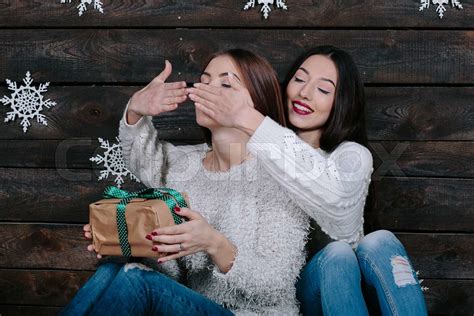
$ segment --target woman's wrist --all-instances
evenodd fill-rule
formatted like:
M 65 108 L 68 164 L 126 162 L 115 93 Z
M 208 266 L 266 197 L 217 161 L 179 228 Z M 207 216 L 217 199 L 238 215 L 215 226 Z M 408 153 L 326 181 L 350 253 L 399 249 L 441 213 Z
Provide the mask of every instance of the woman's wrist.
M 130 108 L 127 110 L 126 117 L 127 123 L 130 125 L 135 125 L 142 117 L 143 116 L 137 113 L 131 109 Z
M 236 249 L 234 245 L 222 234 L 215 230 L 215 238 L 211 238 L 215 241 L 212 244 L 207 250 L 207 252 L 216 266 L 217 266 L 222 273 L 227 273 L 232 267 L 235 259 L 236 253 Z
M 257 128 L 259 127 L 263 120 L 264 120 L 265 116 L 256 110 L 256 109 L 249 107 L 244 110 L 243 110 L 236 123 L 236 127 L 250 136 L 252 136 Z
M 210 237 L 211 242 L 206 250 L 206 251 L 211 257 L 219 253 L 220 249 L 224 246 L 226 238 L 226 237 L 219 232 L 217 230 L 213 229 L 213 234 L 211 238 Z

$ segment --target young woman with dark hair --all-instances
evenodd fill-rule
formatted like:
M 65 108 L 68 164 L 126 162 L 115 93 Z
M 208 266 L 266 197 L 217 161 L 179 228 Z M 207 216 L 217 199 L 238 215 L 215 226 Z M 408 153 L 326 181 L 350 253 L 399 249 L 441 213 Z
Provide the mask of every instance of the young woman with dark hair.
M 151 250 L 167 253 L 166 257 L 146 262 L 161 272 L 137 263 L 122 264 L 112 263 L 103 264 L 64 310 L 63 315 L 104 314 L 119 315 L 196 315 L 271 314 L 296 315 L 298 311 L 295 283 L 305 260 L 304 248 L 309 228 L 309 219 L 276 182 L 256 164 L 257 159 L 247 151 L 246 146 L 250 137 L 239 129 L 225 127 L 196 108 L 196 122 L 211 131 L 211 148 L 206 144 L 183 146 L 176 146 L 158 139 L 159 133 L 152 124 L 151 117 L 173 110 L 186 99 L 185 82 L 164 83 L 171 72 L 171 66 L 167 61 L 165 70 L 146 87 L 133 95 L 124 111 L 119 130 L 126 166 L 148 187 L 169 187 L 188 194 L 191 209 L 183 208 L 174 210 L 189 220 L 181 225 L 160 228 L 143 237 L 144 243 L 149 239 Z M 240 50 L 230 50 L 213 56 L 201 75 L 201 84 L 229 89 L 229 74 L 250 91 L 251 99 L 256 105 L 256 111 L 282 124 L 284 115 L 277 77 L 269 62 L 251 52 Z M 90 239 L 90 228 L 87 224 L 84 228 L 86 237 Z
M 247 146 L 248 150 L 262 162 L 264 167 L 287 191 L 295 202 L 313 219 L 331 241 L 314 255 L 301 273 L 297 286 L 297 296 L 301 304 L 301 311 L 307 315 L 368 315 L 368 310 L 362 291 L 361 279 L 376 291 L 382 315 L 427 315 L 426 308 L 420 285 L 404 248 L 398 239 L 390 232 L 381 229 L 364 237 L 363 224 L 363 214 L 373 169 L 371 155 L 367 147 L 364 88 L 356 66 L 349 54 L 333 46 L 321 46 L 310 50 L 299 58 L 291 69 L 285 82 L 285 108 L 289 129 L 253 110 L 253 104 L 246 89 L 231 77 L 231 89 L 225 90 L 198 84 L 195 88 L 188 89 L 190 99 L 194 101 L 197 108 L 224 126 L 237 128 L 251 136 Z

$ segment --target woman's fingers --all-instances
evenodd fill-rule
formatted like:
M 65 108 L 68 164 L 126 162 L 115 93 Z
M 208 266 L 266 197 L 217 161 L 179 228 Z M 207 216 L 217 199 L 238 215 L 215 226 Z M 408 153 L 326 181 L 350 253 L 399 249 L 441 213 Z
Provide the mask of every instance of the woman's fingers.
M 173 89 L 165 90 L 163 94 L 164 97 L 175 97 L 186 96 L 187 94 L 187 93 L 186 89 L 182 88 L 178 89 Z
M 173 104 L 180 103 L 184 102 L 187 98 L 187 97 L 185 94 L 184 96 L 172 97 L 167 97 L 163 99 L 163 104 L 165 105 L 169 105 Z
M 218 108 L 214 102 L 210 100 L 204 98 L 198 95 L 194 94 L 189 94 L 189 98 L 193 101 L 201 104 L 207 106 L 205 107 L 210 108 L 212 109 L 216 112 L 214 109 L 217 109 Z
M 91 227 L 90 224 L 87 224 L 83 226 L 84 237 L 87 239 L 92 239 Z
M 152 236 L 167 235 L 174 235 L 183 234 L 187 232 L 188 226 L 189 223 L 182 223 L 182 224 L 170 226 L 162 227 L 159 228 L 150 233 Z
M 187 241 L 189 238 L 190 237 L 185 234 L 181 234 L 177 235 L 157 235 L 155 236 L 151 235 L 153 241 L 165 244 L 178 244 Z
M 172 254 L 161 258 L 156 261 L 159 263 L 163 263 L 168 261 L 177 259 L 188 255 L 192 253 L 193 252 L 187 251 L 180 251 L 182 252 L 174 253 Z
M 202 217 L 199 213 L 188 208 L 183 207 L 178 210 L 180 211 L 176 213 L 182 216 L 186 217 L 190 220 L 192 220 L 201 219 Z
M 207 115 L 212 118 L 215 118 L 216 114 L 215 112 L 202 104 L 198 102 L 195 102 L 195 106 L 201 111 Z
M 152 84 L 163 83 L 165 82 L 167 78 L 171 75 L 172 71 L 172 67 L 171 63 L 167 60 L 165 60 L 165 67 L 162 72 L 151 81 Z
M 96 252 L 95 248 L 93 244 L 89 244 L 87 247 L 87 250 L 91 252 Z M 96 257 L 99 259 L 103 258 L 101 257 L 103 256 L 97 253 Z
M 222 89 L 224 89 L 224 88 L 212 86 L 213 85 L 199 83 L 195 83 L 193 86 L 199 90 L 201 90 L 212 94 L 218 96 L 221 94 Z M 190 89 L 192 89 L 191 87 Z
M 152 248 L 152 250 L 163 253 L 177 253 L 185 249 L 184 247 L 184 244 L 182 243 L 175 243 L 177 244 L 172 244 L 168 245 L 164 244 L 158 245 L 154 245 Z M 179 246 L 182 245 L 183 245 L 183 246 Z
M 186 82 L 184 81 L 178 81 L 180 82 L 176 82 L 164 83 L 163 86 L 166 90 L 168 90 L 182 89 L 186 88 Z
M 168 112 L 173 111 L 177 109 L 178 105 L 176 102 L 175 104 L 171 104 L 165 105 L 162 106 L 162 111 L 160 112 Z
M 210 101 L 214 103 L 219 103 L 220 100 L 222 100 L 222 94 L 220 94 L 218 95 L 208 91 L 201 89 L 194 88 L 190 88 L 187 90 L 191 99 L 191 96 L 197 96 L 203 99 Z

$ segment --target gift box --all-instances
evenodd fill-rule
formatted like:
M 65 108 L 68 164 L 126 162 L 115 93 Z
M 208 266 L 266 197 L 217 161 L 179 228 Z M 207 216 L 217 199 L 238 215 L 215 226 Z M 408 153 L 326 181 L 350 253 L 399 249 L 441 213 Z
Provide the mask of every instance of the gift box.
M 89 205 L 90 224 L 94 247 L 98 254 L 131 257 L 164 257 L 166 253 L 159 253 L 151 250 L 153 243 L 145 238 L 147 234 L 160 227 L 175 225 L 182 223 L 185 219 L 176 214 L 173 208 L 178 207 L 188 207 L 188 200 L 187 196 L 169 188 L 154 188 L 146 189 L 136 192 L 130 192 L 111 186 L 106 188 L 103 195 L 104 199 L 100 200 Z

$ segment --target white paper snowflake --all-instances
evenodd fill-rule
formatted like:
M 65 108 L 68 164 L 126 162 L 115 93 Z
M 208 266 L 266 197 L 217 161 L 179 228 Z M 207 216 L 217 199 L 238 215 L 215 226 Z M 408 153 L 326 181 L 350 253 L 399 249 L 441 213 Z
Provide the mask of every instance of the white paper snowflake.
M 436 11 L 441 19 L 442 19 L 446 10 L 445 5 L 449 5 L 450 1 L 452 6 L 459 9 L 463 9 L 462 4 L 457 0 L 421 0 L 421 5 L 419 9 L 419 11 L 423 11 L 425 9 L 429 8 L 431 1 L 433 5 L 437 5 Z
M 119 188 L 124 182 L 124 177 L 129 176 L 131 180 L 135 180 L 137 182 L 141 181 L 126 168 L 123 158 L 122 149 L 122 145 L 119 138 L 116 136 L 117 143 L 109 144 L 109 141 L 98 138 L 98 139 L 101 144 L 101 148 L 105 149 L 104 156 L 96 155 L 95 157 L 91 157 L 90 161 L 96 162 L 98 165 L 103 164 L 105 170 L 100 170 L 100 176 L 98 180 L 107 179 L 110 173 L 111 174 L 116 177 L 114 181 Z
M 262 5 L 262 7 L 259 12 L 262 12 L 264 18 L 267 19 L 271 10 L 271 5 L 276 5 L 276 7 L 283 10 L 287 10 L 288 9 L 285 3 L 285 0 L 257 0 L 257 5 Z M 256 3 L 255 5 L 256 0 L 248 0 L 243 9 L 244 10 L 248 10 L 255 7 Z
M 101 13 L 104 13 L 103 10 L 102 6 L 103 4 L 101 0 L 80 0 L 80 2 L 78 6 L 77 7 L 79 11 L 78 15 L 80 16 L 84 15 L 83 14 L 87 9 L 87 5 L 93 5 L 93 8 Z M 72 0 L 61 0 L 61 4 L 67 3 L 71 3 Z
M 36 118 L 38 123 L 42 123 L 44 125 L 48 125 L 45 115 L 40 114 L 44 107 L 49 108 L 57 104 L 49 99 L 43 101 L 43 96 L 41 93 L 46 92 L 50 82 L 44 84 L 40 84 L 38 88 L 30 85 L 33 81 L 28 70 L 26 76 L 23 80 L 25 86 L 17 87 L 17 83 L 8 79 L 6 81 L 8 85 L 8 89 L 13 91 L 10 98 L 5 96 L 0 100 L 4 105 L 9 106 L 14 111 L 7 112 L 4 122 L 14 121 L 17 116 L 22 119 L 20 124 L 23 128 L 23 132 L 26 133 L 28 128 L 31 124 L 29 120 Z
M 422 292 L 426 292 L 431 288 L 424 286 L 420 285 L 424 282 L 424 279 L 419 279 L 419 282 Z M 416 271 L 416 275 L 418 278 L 419 274 L 419 271 Z

